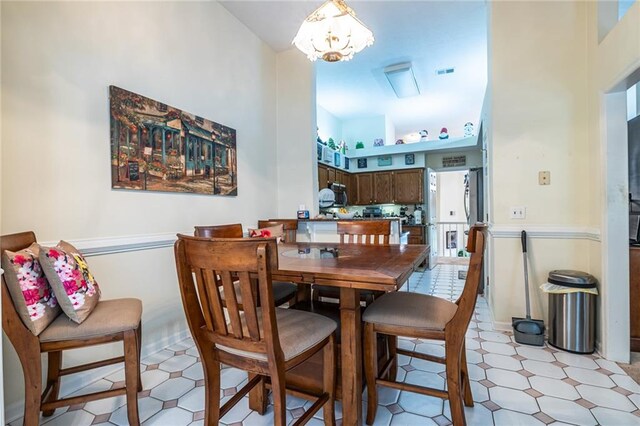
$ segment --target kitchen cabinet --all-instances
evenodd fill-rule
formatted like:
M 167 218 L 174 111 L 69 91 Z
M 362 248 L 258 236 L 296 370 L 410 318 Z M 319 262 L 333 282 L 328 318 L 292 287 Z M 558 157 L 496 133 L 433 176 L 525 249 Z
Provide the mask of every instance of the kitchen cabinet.
M 397 170 L 393 172 L 393 185 L 394 203 L 399 204 L 423 204 L 424 200 L 424 169 L 410 169 L 408 170 Z
M 361 173 L 356 175 L 357 201 L 356 205 L 367 205 L 373 203 L 374 196 L 373 189 L 373 173 Z
M 393 203 L 394 197 L 394 172 L 377 172 L 373 174 L 373 204 L 388 204 Z
M 329 179 L 328 174 L 328 170 L 329 168 L 323 165 L 318 165 L 318 186 L 319 190 L 323 189 L 328 187 L 328 183 Z
M 345 182 L 347 193 L 347 205 L 356 205 L 358 200 L 357 199 L 357 176 L 353 174 L 345 173 L 346 179 L 346 184 Z
M 335 182 L 336 182 L 336 169 L 329 167 L 328 170 L 328 184 L 330 185 Z
M 336 170 L 335 175 L 336 173 L 336 177 L 335 182 L 346 186 L 346 178 L 347 174 L 339 170 Z
M 409 244 L 425 244 L 425 225 L 403 225 L 402 230 L 409 232 L 408 241 Z

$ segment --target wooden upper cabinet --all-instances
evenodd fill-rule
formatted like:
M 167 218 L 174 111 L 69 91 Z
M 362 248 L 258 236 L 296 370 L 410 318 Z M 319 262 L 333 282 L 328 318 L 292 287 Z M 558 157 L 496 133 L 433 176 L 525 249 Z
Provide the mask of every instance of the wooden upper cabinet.
M 373 173 L 360 173 L 356 175 L 357 201 L 357 205 L 367 205 L 373 203 L 374 196 L 373 189 Z
M 336 169 L 332 168 L 333 167 L 328 167 L 328 184 L 330 185 L 335 182 L 336 182 Z
M 394 202 L 398 204 L 422 204 L 424 201 L 424 169 L 410 169 L 408 170 L 398 170 L 394 171 L 393 180 Z
M 377 172 L 373 174 L 373 189 L 373 204 L 388 204 L 393 203 L 394 198 L 393 177 L 393 172 Z
M 355 205 L 358 203 L 357 196 L 357 176 L 353 174 L 345 173 L 346 180 L 347 202 L 348 205 Z
M 335 175 L 336 175 L 335 182 L 341 184 L 345 185 L 345 180 L 346 182 L 345 175 L 347 175 L 343 172 L 339 170 L 336 170 Z
M 318 189 L 320 190 L 328 187 L 328 167 L 327 167 L 323 165 L 318 165 Z

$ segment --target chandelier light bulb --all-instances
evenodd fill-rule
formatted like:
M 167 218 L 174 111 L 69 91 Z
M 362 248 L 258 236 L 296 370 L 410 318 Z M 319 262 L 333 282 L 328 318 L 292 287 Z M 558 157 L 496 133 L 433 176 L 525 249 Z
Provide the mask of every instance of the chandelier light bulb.
M 346 61 L 351 59 L 355 54 L 372 45 L 374 41 L 373 33 L 355 16 L 355 12 L 345 4 L 344 0 L 329 0 L 308 16 L 302 24 L 292 43 L 312 61 L 321 58 L 328 62 Z

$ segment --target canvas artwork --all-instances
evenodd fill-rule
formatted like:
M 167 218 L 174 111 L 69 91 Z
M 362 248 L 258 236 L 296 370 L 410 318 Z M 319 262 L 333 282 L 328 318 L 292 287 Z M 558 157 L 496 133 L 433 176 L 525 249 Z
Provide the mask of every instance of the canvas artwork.
M 412 154 L 405 154 L 405 165 L 414 165 L 415 163 L 415 154 L 411 153 Z
M 237 162 L 236 131 L 228 127 L 117 87 L 110 85 L 110 114 L 112 188 L 172 192 L 177 192 L 237 196 Z
M 392 158 L 389 154 L 388 156 L 379 156 L 377 160 L 378 164 L 379 167 L 390 166 L 392 165 Z
M 360 158 L 358 159 L 357 160 L 357 166 L 359 169 L 363 168 L 367 168 L 367 158 Z
M 335 152 L 334 155 L 334 164 L 336 167 L 340 167 L 341 163 L 340 154 L 337 152 Z

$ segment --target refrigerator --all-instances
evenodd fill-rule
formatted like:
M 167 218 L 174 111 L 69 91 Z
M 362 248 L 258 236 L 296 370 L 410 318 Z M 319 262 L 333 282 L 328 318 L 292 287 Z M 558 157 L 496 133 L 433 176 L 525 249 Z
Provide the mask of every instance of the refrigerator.
M 466 216 L 468 224 L 471 225 L 477 222 L 483 222 L 484 216 L 483 183 L 483 168 L 473 168 L 475 169 L 470 169 L 465 179 L 464 202 Z

